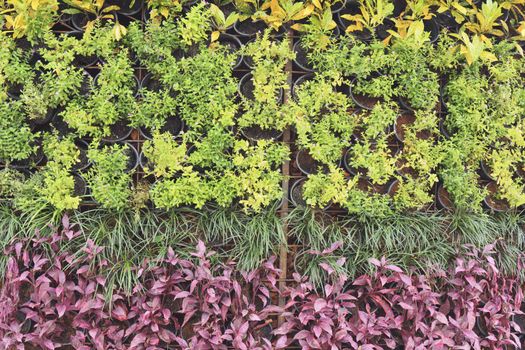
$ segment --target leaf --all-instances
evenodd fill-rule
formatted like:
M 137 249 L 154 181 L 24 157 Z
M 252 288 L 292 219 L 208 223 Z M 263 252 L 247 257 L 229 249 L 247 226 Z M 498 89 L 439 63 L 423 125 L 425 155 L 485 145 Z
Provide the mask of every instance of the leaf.
M 215 42 L 219 37 L 220 36 L 220 32 L 218 31 L 213 31 L 211 34 L 211 42 Z
M 327 303 L 325 299 L 319 298 L 314 302 L 314 310 L 317 312 L 321 311 L 321 310 L 327 306 Z

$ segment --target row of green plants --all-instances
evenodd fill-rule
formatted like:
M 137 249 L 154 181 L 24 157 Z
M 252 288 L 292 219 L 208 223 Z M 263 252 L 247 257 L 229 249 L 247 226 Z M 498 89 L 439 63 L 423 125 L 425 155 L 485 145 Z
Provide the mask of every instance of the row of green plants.
M 517 40 L 524 40 L 525 24 L 523 8 L 523 2 L 519 0 L 476 1 L 472 0 L 411 0 L 400 2 L 389 0 L 308 0 L 304 1 L 284 0 L 214 0 L 211 4 L 213 23 L 212 40 L 216 40 L 220 34 L 235 26 L 249 28 L 244 32 L 252 32 L 250 24 L 260 28 L 260 23 L 278 32 L 290 28 L 299 31 L 315 31 L 321 44 L 325 44 L 337 25 L 331 14 L 336 13 L 344 30 L 362 37 L 367 38 L 377 34 L 378 30 L 383 32 L 382 39 L 388 42 L 393 38 L 404 38 L 424 31 L 431 32 L 436 29 L 428 25 L 430 20 L 436 20 L 440 25 L 459 30 L 458 38 L 462 41 L 462 50 L 475 55 L 472 45 L 477 46 L 482 42 L 489 44 L 487 37 L 511 37 Z M 197 2 L 189 0 L 107 0 L 5 0 L 0 5 L 0 24 L 3 30 L 17 38 L 25 36 L 32 41 L 37 40 L 58 21 L 67 21 L 71 16 L 82 15 L 88 18 L 85 29 L 90 32 L 97 20 L 104 20 L 112 23 L 114 36 L 119 39 L 127 34 L 127 30 L 119 21 L 117 13 L 136 14 L 143 6 L 151 21 L 159 23 L 177 18 Z
M 239 202 L 246 211 L 258 211 L 282 199 L 280 165 L 291 157 L 288 146 L 266 136 L 292 127 L 296 135 L 295 146 L 309 154 L 317 164 L 317 171 L 309 175 L 301 194 L 311 207 L 338 205 L 357 215 L 388 216 L 393 212 L 424 208 L 434 201 L 434 188 L 440 179 L 451 207 L 478 212 L 485 197 L 504 203 L 503 208 L 517 208 L 525 203 L 523 184 L 523 117 L 524 113 L 523 60 L 513 42 L 494 40 L 490 55 L 481 55 L 470 63 L 458 49 L 455 37 L 443 35 L 435 46 L 430 44 L 425 36 L 394 39 L 389 46 L 379 41 L 361 42 L 348 35 L 332 39 L 328 46 L 319 49 L 315 36 L 303 35 L 299 41 L 316 73 L 289 89 L 286 63 L 295 56 L 287 39 L 273 38 L 269 30 L 238 51 L 209 40 L 211 29 L 211 9 L 200 3 L 175 22 L 149 23 L 145 29 L 133 22 L 122 40 L 115 39 L 111 25 L 96 24 L 81 37 L 47 33 L 41 45 L 34 47 L 39 57 L 21 48 L 9 35 L 2 35 L 1 61 L 2 141 L 0 157 L 4 163 L 2 196 L 14 195 L 14 202 L 22 211 L 49 205 L 60 211 L 79 208 L 80 196 L 74 194 L 74 171 L 80 158 L 87 157 L 93 166 L 85 173 L 94 200 L 105 208 L 118 210 L 151 202 L 158 208 L 168 209 L 187 205 L 199 208 L 210 201 L 226 207 Z M 125 124 L 150 130 L 153 138 L 142 145 L 144 170 L 154 183 L 137 183 L 128 168 L 126 147 L 101 142 L 112 135 L 116 126 Z M 11 168 L 34 158 L 41 149 L 48 159 L 33 176 L 23 177 Z M 131 61 L 137 59 L 151 72 L 153 83 L 137 90 Z M 96 79 L 72 63 L 77 59 L 95 55 L 102 60 Z M 251 60 L 251 75 L 240 84 L 231 69 L 239 54 Z M 179 136 L 165 130 L 171 119 L 180 119 L 188 126 Z M 86 156 L 74 145 L 77 137 L 89 140 Z M 494 180 L 491 187 L 480 183 L 480 167 Z M 65 129 L 46 126 L 50 116 L 63 122 Z M 344 156 L 350 176 L 337 163 Z M 392 183 L 390 195 L 379 189 Z M 399 148 L 393 135 L 403 142 Z M 252 135 L 250 142 L 240 135 Z

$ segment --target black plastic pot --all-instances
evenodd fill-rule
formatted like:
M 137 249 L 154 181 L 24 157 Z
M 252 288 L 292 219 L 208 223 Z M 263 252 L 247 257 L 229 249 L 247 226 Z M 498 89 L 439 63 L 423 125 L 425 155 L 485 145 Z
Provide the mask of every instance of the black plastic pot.
M 437 204 L 440 209 L 448 210 L 452 210 L 454 209 L 454 205 L 449 193 L 448 192 L 444 187 L 443 184 L 438 184 L 437 190 L 436 193 Z
M 126 139 L 131 135 L 132 129 L 128 124 L 128 121 L 124 120 L 120 120 L 110 126 L 110 127 L 111 134 L 110 135 L 103 138 L 102 137 L 102 141 L 109 142 L 120 142 Z
M 307 204 L 305 200 L 303 198 L 303 188 L 306 178 L 302 178 L 294 182 L 290 189 L 290 193 L 289 197 L 291 202 L 295 207 L 302 206 L 306 206 Z
M 445 12 L 437 14 L 435 20 L 436 22 L 440 27 L 449 29 L 451 31 L 456 31 L 459 27 L 460 26 L 455 20 L 450 11 L 445 11 Z
M 508 201 L 494 198 L 494 196 L 498 189 L 497 183 L 494 181 L 490 181 L 486 186 L 487 191 L 488 189 L 488 194 L 483 201 L 486 207 L 492 211 L 497 212 L 503 212 L 508 211 L 510 208 Z
M 430 43 L 434 43 L 438 40 L 440 32 L 440 29 L 438 24 L 434 19 L 424 20 L 424 30 L 430 33 L 429 37 L 430 41 Z
M 281 131 L 270 129 L 264 129 L 256 125 L 254 125 L 249 127 L 243 128 L 241 130 L 242 135 L 248 139 L 252 141 L 265 140 L 276 140 L 280 138 L 284 133 Z
M 139 155 L 137 149 L 130 143 L 128 142 L 122 143 L 128 147 L 124 149 L 124 151 L 128 157 L 127 167 L 126 168 L 127 172 L 131 172 L 137 168 L 139 164 Z
M 133 6 L 130 7 L 132 1 L 128 0 L 107 0 L 106 3 L 108 5 L 115 5 L 120 7 L 120 9 L 116 12 L 123 15 L 128 16 L 132 16 L 138 14 L 142 9 L 142 1 L 140 0 L 135 0 Z
M 22 160 L 13 161 L 11 164 L 12 167 L 18 169 L 26 169 L 33 168 L 40 165 L 44 161 L 45 157 L 42 146 L 42 139 L 39 137 L 32 142 L 35 147 L 35 151 L 27 158 Z
M 303 149 L 297 152 L 295 160 L 296 160 L 296 164 L 300 171 L 305 175 L 316 174 L 320 172 L 324 173 L 328 173 L 329 169 L 328 166 L 317 161 L 313 158 L 311 156 L 307 150 Z
M 335 14 L 340 12 L 345 8 L 347 1 L 348 0 L 343 0 L 333 3 L 332 4 L 330 9 L 333 14 Z
M 251 73 L 247 73 L 240 79 L 239 84 L 239 91 L 241 95 L 248 99 L 254 99 L 253 91 L 254 89 Z M 276 98 L 276 99 L 279 103 L 282 102 L 284 93 L 283 89 L 280 89 L 279 93 Z
M 438 125 L 440 132 L 446 139 L 450 139 L 451 135 L 449 131 L 446 129 L 445 122 L 445 118 L 443 117 L 442 116 L 439 120 L 439 125 Z
M 82 56 L 76 55 L 73 61 L 73 65 L 77 67 L 84 68 L 95 66 L 98 61 L 98 57 L 95 55 L 86 56 Z M 81 30 L 74 30 L 76 31 L 71 31 L 66 33 L 67 35 L 75 37 L 77 40 L 81 40 L 83 36 L 83 31 Z
M 163 127 L 160 128 L 160 132 L 167 132 L 171 133 L 174 138 L 179 136 L 184 128 L 184 122 L 177 116 L 170 116 L 166 118 L 166 122 Z M 153 136 L 152 136 L 151 132 L 144 127 L 139 128 L 140 133 L 145 139 L 152 140 Z
M 89 148 L 89 144 L 84 140 L 80 139 L 76 139 L 78 140 L 75 140 L 75 144 L 80 153 L 79 156 L 79 161 L 75 164 L 73 165 L 72 170 L 81 172 L 80 171 L 84 170 L 90 166 L 90 162 L 87 155 L 87 152 Z
M 308 72 L 313 72 L 314 70 L 311 64 L 308 62 L 307 57 L 307 51 L 301 46 L 301 42 L 297 41 L 294 45 L 292 50 L 296 53 L 296 57 L 294 61 L 297 66 L 303 71 Z
M 262 33 L 268 27 L 264 21 L 260 20 L 256 21 L 252 21 L 251 19 L 247 19 L 247 20 L 235 22 L 234 27 L 233 25 L 234 30 L 238 35 L 247 38 L 255 37 L 258 33 Z M 287 32 L 282 25 L 278 31 L 272 31 L 271 36 L 278 38 L 283 36 Z
M 70 22 L 73 27 L 78 31 L 83 32 L 88 22 L 96 19 L 96 17 L 97 16 L 83 12 L 81 13 L 74 14 L 71 16 L 71 20 Z
M 352 87 L 355 83 L 356 82 L 356 78 L 354 78 L 349 86 L 349 90 L 348 91 L 350 96 L 354 102 L 357 106 L 363 109 L 370 110 L 372 110 L 376 104 L 380 102 L 381 100 L 382 99 L 378 98 L 369 97 L 357 94 L 354 94 Z
M 6 92 L 8 96 L 12 99 L 18 100 L 20 97 L 22 93 L 23 88 L 23 84 L 19 83 L 15 84 L 9 84 Z
M 492 171 L 487 163 L 483 160 L 480 161 L 480 165 L 481 175 L 482 179 L 492 181 L 496 180 L 491 176 Z
M 91 75 L 88 71 L 84 70 L 83 73 L 83 78 L 79 91 L 82 96 L 88 96 L 90 92 L 92 87 L 93 81 L 93 79 Z
M 54 115 L 54 116 L 50 124 L 52 128 L 58 132 L 58 134 L 62 136 L 66 136 L 76 131 L 70 127 L 69 126 L 63 119 L 59 112 Z
M 144 89 L 157 92 L 161 90 L 162 88 L 162 84 L 156 79 L 155 79 L 151 73 L 147 73 L 143 78 L 140 84 L 142 90 L 143 89 Z
M 87 193 L 87 184 L 85 180 L 80 174 L 76 173 L 73 174 L 74 182 L 74 195 L 77 196 L 85 196 Z
M 242 44 L 240 40 L 234 35 L 223 33 L 221 33 L 219 37 L 218 42 L 222 45 L 228 48 L 229 53 L 237 53 L 238 51 L 242 46 Z M 236 69 L 239 68 L 243 61 L 243 56 L 241 55 L 237 55 L 237 58 L 232 67 L 232 69 Z
M 355 14 L 359 13 L 358 6 L 359 8 L 359 4 L 355 5 L 356 2 L 352 1 L 347 1 L 346 6 L 342 9 L 336 14 L 336 20 L 338 24 L 341 33 L 345 33 L 348 26 L 352 24 L 351 22 L 341 17 L 346 14 Z M 356 38 L 356 39 L 364 42 L 368 42 L 372 40 L 373 36 L 371 32 L 367 29 L 366 29 L 362 31 L 355 31 L 350 34 Z
M 291 91 L 292 98 L 294 98 L 294 100 L 297 100 L 296 89 L 300 87 L 303 83 L 314 78 L 314 74 L 312 73 L 308 74 L 306 74 L 301 76 L 297 79 L 295 81 L 292 86 Z
M 55 115 L 57 111 L 53 109 L 49 109 L 46 113 L 42 118 L 34 119 L 30 119 L 29 118 L 28 123 L 32 131 L 34 131 L 38 129 L 46 126 L 49 125 Z

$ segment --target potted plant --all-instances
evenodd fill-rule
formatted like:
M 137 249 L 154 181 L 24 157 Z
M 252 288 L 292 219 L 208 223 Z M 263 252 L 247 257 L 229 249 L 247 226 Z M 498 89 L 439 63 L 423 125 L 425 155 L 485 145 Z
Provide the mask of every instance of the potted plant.
M 85 194 L 85 185 L 83 192 L 79 185 L 80 181 L 78 176 L 75 182 L 75 177 L 71 172 L 74 165 L 78 162 L 79 152 L 72 137 L 69 137 L 60 139 L 54 135 L 47 134 L 44 139 L 44 151 L 47 157 L 48 161 L 45 166 L 41 171 L 42 177 L 42 187 L 36 189 L 42 199 L 51 205 L 59 212 L 78 208 L 81 200 L 81 196 Z
M 155 131 L 152 140 L 147 140 L 143 145 L 143 154 L 147 162 L 143 163 L 143 168 L 146 174 L 152 174 L 157 178 L 164 177 L 169 178 L 175 175 L 186 167 L 187 148 L 185 143 L 178 144 L 173 138 L 171 134 L 164 132 Z
M 297 88 L 295 101 L 289 103 L 287 107 L 288 113 L 293 121 L 297 136 L 297 143 L 302 149 L 297 156 L 298 165 L 312 163 L 308 158 L 322 165 L 339 164 L 343 149 L 348 146 L 356 123 L 356 118 L 351 112 L 348 100 L 342 93 L 334 91 L 334 83 L 328 78 L 319 75 L 311 80 L 307 80 Z M 303 171 L 307 168 L 303 166 Z
M 279 96 L 282 94 L 282 90 L 287 86 L 287 75 L 284 69 L 287 61 L 294 58 L 294 54 L 290 49 L 287 39 L 277 42 L 271 41 L 269 37 L 269 31 L 265 31 L 265 33 L 243 48 L 242 54 L 246 57 L 251 57 L 254 67 L 250 77 L 245 79 L 242 85 L 240 85 L 243 111 L 242 115 L 238 119 L 239 127 L 244 128 L 255 126 L 262 129 L 273 129 L 278 131 L 282 130 L 290 123 L 281 109 Z
M 104 208 L 119 211 L 123 210 L 129 207 L 132 194 L 131 186 L 132 182 L 131 173 L 126 170 L 129 168 L 129 158 L 125 150 L 130 146 L 115 144 L 103 146 L 102 148 L 95 148 L 93 143 L 92 146 L 88 151 L 88 158 L 93 164 L 87 173 L 87 182 L 90 187 L 92 198 Z
M 34 136 L 25 120 L 25 116 L 20 101 L 5 101 L 0 104 L 0 114 L 3 116 L 0 119 L 0 157 L 1 163 L 8 164 L 14 161 L 20 161 L 28 159 L 34 153 L 36 149 L 34 145 L 35 135 Z

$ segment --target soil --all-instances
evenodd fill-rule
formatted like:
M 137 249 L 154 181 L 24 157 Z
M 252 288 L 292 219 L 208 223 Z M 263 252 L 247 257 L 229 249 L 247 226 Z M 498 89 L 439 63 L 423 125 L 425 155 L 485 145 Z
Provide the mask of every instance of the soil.
M 122 120 L 118 121 L 110 127 L 111 132 L 110 136 L 103 138 L 104 141 L 117 141 L 125 139 L 131 133 L 131 129 L 127 124 L 129 123 L 126 121 Z
M 23 84 L 17 83 L 18 84 L 13 84 L 9 85 L 7 92 L 7 94 L 10 98 L 14 99 L 18 99 L 20 96 L 23 88 Z
M 88 95 L 91 89 L 91 85 L 92 81 L 91 75 L 88 72 L 84 71 L 83 76 L 83 77 L 80 88 L 80 94 L 84 96 Z
M 454 206 L 452 201 L 448 192 L 443 186 L 444 185 L 440 185 L 437 192 L 437 198 L 439 205 L 445 209 L 449 210 L 453 209 Z
M 398 116 L 394 125 L 395 134 L 398 140 L 402 142 L 404 141 L 405 135 L 405 125 L 410 125 L 414 123 L 416 119 L 414 115 L 408 112 L 404 112 Z
M 55 115 L 51 123 L 52 127 L 56 130 L 58 131 L 59 135 L 65 136 L 74 132 L 75 131 L 71 128 L 69 126 L 63 119 L 60 115 Z
M 268 129 L 263 129 L 258 126 L 250 126 L 252 127 L 247 127 L 242 129 L 242 134 L 247 138 L 252 141 L 264 139 L 265 140 L 275 140 L 279 138 L 282 134 L 282 132 L 276 130 Z
M 87 186 L 85 181 L 80 175 L 76 174 L 74 176 L 74 195 L 77 196 L 82 196 L 86 194 L 86 192 Z
M 386 19 L 383 23 L 376 27 L 375 31 L 377 36 L 381 41 L 386 38 L 391 34 L 387 31 L 394 29 L 395 25 L 394 22 L 388 19 Z
M 266 24 L 262 21 L 257 21 L 253 22 L 249 21 L 239 21 L 235 23 L 234 28 L 236 32 L 240 35 L 245 36 L 254 36 L 256 33 L 264 31 L 265 28 L 267 28 Z
M 37 119 L 30 119 L 28 123 L 29 123 L 29 125 L 32 130 L 40 126 L 44 126 L 49 124 L 53 118 L 55 114 L 55 110 L 48 110 L 44 117 L 43 118 Z
M 376 184 L 371 185 L 373 186 L 372 191 L 375 193 L 381 194 L 383 195 L 388 194 L 390 188 L 391 182 L 387 182 L 387 183 L 382 185 Z M 395 179 L 394 181 L 396 181 Z
M 218 40 L 219 43 L 226 47 L 229 53 L 236 53 L 242 44 L 238 40 L 235 36 L 227 34 L 221 34 Z M 236 60 L 234 64 L 233 65 L 234 68 L 239 66 L 241 64 L 243 57 L 240 55 L 238 55 Z
M 496 195 L 498 191 L 498 187 L 495 181 L 492 181 L 486 185 L 486 187 L 489 193 L 488 194 L 485 199 L 485 204 L 491 209 L 492 209 L 496 211 L 504 211 L 509 209 L 510 207 L 508 203 L 505 199 L 500 199 L 496 198 Z
M 373 186 L 371 182 L 363 178 L 359 178 L 358 182 L 357 183 L 357 188 L 362 191 L 365 192 L 373 192 L 374 190 Z
M 388 190 L 388 195 L 392 197 L 396 194 L 399 188 L 399 181 L 397 180 L 395 180 L 389 185 Z
M 381 99 L 352 93 L 352 97 L 354 101 L 359 107 L 364 108 L 370 110 L 372 110 L 377 103 L 381 102 Z
M 523 179 L 525 179 L 525 163 L 521 163 L 517 165 L 516 171 L 517 175 Z M 525 332 L 525 327 L 524 330 Z
M 291 189 L 290 194 L 291 200 L 295 207 L 296 206 L 305 206 L 306 202 L 303 198 L 303 191 L 304 179 L 301 179 L 294 183 L 294 184 Z
M 396 162 L 396 164 L 397 172 L 401 175 L 407 177 L 409 176 L 414 178 L 417 177 L 417 173 L 414 169 L 410 167 L 406 167 L 406 160 L 402 158 L 398 158 Z
M 306 175 L 318 173 L 320 171 L 324 173 L 328 173 L 328 166 L 321 164 L 310 156 L 309 152 L 302 150 L 297 153 L 296 159 L 297 165 L 301 172 Z
M 79 140 L 78 139 L 75 143 L 80 153 L 79 154 L 79 161 L 75 164 L 74 164 L 72 168 L 74 171 L 78 171 L 86 168 L 89 164 L 89 160 L 87 155 L 88 145 L 88 144 L 83 141 Z
M 162 87 L 161 83 L 152 76 L 151 73 L 147 73 L 144 77 L 141 84 L 143 89 L 144 88 L 148 90 L 157 92 L 161 90 Z
M 295 63 L 303 70 L 307 71 L 311 71 L 314 69 L 313 68 L 307 59 L 307 53 L 302 47 L 299 41 L 294 45 L 294 47 L 293 48 L 296 54 Z
M 181 120 L 178 116 L 168 116 L 166 120 L 164 125 L 161 127 L 160 131 L 163 132 L 168 132 L 172 134 L 174 136 L 178 136 L 182 130 L 183 126 L 183 124 Z

